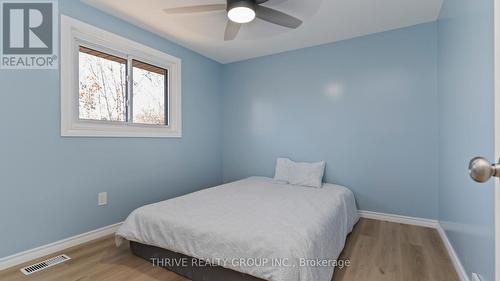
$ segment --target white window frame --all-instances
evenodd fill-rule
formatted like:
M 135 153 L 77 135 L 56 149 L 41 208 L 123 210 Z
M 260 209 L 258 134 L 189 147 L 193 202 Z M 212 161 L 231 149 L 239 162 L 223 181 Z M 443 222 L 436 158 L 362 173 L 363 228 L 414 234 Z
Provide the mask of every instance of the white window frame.
M 61 109 L 61 136 L 70 137 L 157 137 L 166 138 L 171 137 L 178 138 L 182 137 L 181 92 L 181 60 L 165 53 L 104 30 L 63 15 L 61 15 L 61 58 L 60 75 Z M 168 73 L 168 108 L 167 125 L 154 125 L 127 123 L 107 121 L 83 120 L 79 119 L 79 45 L 92 48 L 125 58 L 130 62 L 134 59 L 166 69 Z M 132 82 L 128 81 L 130 87 Z

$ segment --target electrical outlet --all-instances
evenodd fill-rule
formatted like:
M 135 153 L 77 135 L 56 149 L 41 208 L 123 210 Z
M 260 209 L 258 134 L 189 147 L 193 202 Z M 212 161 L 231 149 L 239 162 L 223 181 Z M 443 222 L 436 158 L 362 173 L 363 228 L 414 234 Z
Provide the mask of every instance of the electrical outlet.
M 98 206 L 102 206 L 107 205 L 107 192 L 100 192 L 102 193 L 98 193 Z
M 472 273 L 472 277 L 471 281 L 482 281 L 482 280 L 479 274 L 475 273 Z

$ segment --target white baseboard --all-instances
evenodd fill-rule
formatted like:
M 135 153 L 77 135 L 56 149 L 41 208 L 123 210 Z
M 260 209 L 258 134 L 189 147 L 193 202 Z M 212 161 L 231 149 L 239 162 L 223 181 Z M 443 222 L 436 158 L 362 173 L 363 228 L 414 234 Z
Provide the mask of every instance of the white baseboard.
M 461 281 L 470 281 L 470 279 L 467 274 L 462 264 L 451 243 L 444 229 L 440 223 L 437 228 L 437 230 L 441 237 L 448 252 L 459 277 Z
M 386 221 L 405 224 L 427 227 L 434 228 L 437 230 L 448 252 L 457 273 L 461 281 L 470 281 L 470 280 L 460 260 L 440 223 L 436 220 L 420 218 L 404 216 L 368 211 L 359 211 L 360 217 L 365 218 Z
M 413 217 L 404 216 L 391 214 L 381 213 L 369 211 L 365 211 L 361 210 L 359 213 L 360 217 L 370 219 L 399 223 L 433 228 L 437 228 L 440 223 L 436 220 L 428 219 Z
M 22 252 L 6 257 L 0 258 L 0 271 L 38 258 L 55 253 L 56 252 L 93 240 L 115 233 L 118 228 L 122 223 L 119 223 L 107 226 L 81 234 L 55 242 Z

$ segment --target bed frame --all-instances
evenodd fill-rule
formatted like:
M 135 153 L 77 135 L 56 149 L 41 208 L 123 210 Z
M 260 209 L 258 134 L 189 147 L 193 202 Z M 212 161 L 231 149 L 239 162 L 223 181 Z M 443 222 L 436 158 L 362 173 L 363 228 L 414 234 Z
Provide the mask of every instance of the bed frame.
M 185 255 L 154 246 L 147 245 L 132 241 L 130 241 L 130 248 L 133 254 L 153 263 L 159 259 L 162 260 L 187 260 L 187 266 L 176 265 L 174 262 L 170 264 L 158 262 L 154 265 L 160 266 L 185 277 L 194 281 L 266 281 L 256 277 L 219 266 L 196 266 L 201 263 L 198 259 Z

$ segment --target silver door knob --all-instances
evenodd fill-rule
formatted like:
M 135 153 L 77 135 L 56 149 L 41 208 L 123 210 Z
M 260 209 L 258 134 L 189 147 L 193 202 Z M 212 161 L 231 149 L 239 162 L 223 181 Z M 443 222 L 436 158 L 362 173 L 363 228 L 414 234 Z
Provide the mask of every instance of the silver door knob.
M 491 164 L 486 158 L 482 157 L 476 157 L 470 161 L 469 168 L 469 172 L 470 176 L 474 181 L 478 182 L 483 183 L 487 181 L 492 177 L 500 177 L 500 164 Z

